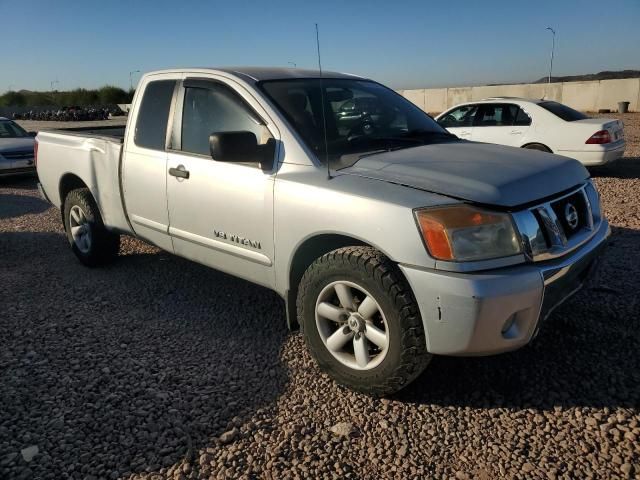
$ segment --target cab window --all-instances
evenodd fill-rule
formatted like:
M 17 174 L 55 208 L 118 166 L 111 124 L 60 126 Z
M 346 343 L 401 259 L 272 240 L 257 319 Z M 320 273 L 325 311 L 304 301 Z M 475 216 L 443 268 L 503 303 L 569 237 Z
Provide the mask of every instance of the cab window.
M 271 137 L 270 133 L 259 117 L 254 113 L 238 95 L 229 88 L 221 84 L 212 83 L 205 87 L 185 87 L 184 100 L 182 112 L 181 151 L 210 157 L 209 136 L 214 133 L 238 131 L 246 131 L 254 133 L 259 144 L 265 144 Z
M 137 146 L 157 150 L 165 150 L 167 126 L 174 90 L 176 84 L 176 80 L 161 80 L 149 82 L 146 86 L 137 117 L 134 137 L 134 141 Z

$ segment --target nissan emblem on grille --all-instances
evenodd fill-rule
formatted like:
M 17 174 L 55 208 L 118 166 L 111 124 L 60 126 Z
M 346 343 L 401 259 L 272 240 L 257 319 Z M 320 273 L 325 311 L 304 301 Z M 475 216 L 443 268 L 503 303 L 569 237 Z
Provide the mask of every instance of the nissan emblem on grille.
M 577 227 L 579 222 L 578 212 L 575 206 L 571 203 L 567 203 L 564 209 L 565 219 L 570 228 L 574 231 Z

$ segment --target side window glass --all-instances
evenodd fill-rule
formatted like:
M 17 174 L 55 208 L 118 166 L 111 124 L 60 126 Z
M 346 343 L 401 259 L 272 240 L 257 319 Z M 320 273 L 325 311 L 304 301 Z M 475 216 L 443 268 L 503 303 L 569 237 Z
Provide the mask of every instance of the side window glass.
M 176 80 L 160 80 L 147 83 L 137 116 L 134 141 L 137 146 L 156 150 L 165 150 L 165 145 L 166 135 L 168 119 L 172 101 L 174 88 L 176 84 Z
M 513 126 L 517 114 L 518 106 L 511 104 L 484 104 L 480 107 L 480 111 L 475 126 L 481 127 L 494 126 Z
M 531 125 L 531 119 L 527 113 L 519 107 L 518 110 L 516 118 L 514 125 L 519 126 L 527 126 Z
M 438 121 L 440 125 L 446 128 L 454 127 L 467 127 L 472 125 L 476 116 L 478 109 L 476 105 L 467 105 L 455 109 L 447 114 L 447 115 Z
M 181 149 L 186 152 L 209 156 L 209 136 L 214 133 L 237 131 L 248 131 L 254 133 L 259 144 L 265 144 L 271 137 L 268 130 L 246 104 L 230 89 L 222 85 L 213 84 L 208 88 L 194 87 L 186 87 L 183 108 Z

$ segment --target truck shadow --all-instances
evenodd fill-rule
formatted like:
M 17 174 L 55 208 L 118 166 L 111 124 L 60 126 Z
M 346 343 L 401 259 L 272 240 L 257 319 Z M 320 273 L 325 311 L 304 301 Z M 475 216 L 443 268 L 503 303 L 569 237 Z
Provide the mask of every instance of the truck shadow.
M 38 214 L 50 208 L 50 205 L 46 202 L 38 198 L 28 195 L 20 195 L 0 193 L 0 220 L 17 217 L 27 214 Z
M 435 357 L 425 373 L 396 397 L 400 401 L 449 406 L 497 408 L 532 408 L 547 409 L 555 407 L 640 407 L 640 317 L 640 231 L 614 227 L 612 237 L 594 277 L 577 295 L 554 311 L 543 325 L 536 339 L 528 346 L 518 351 L 491 357 L 462 358 Z
M 11 445 L 11 452 L 25 448 L 25 434 L 30 445 L 40 446 L 39 460 L 28 465 L 32 473 L 61 476 L 108 475 L 118 472 L 118 476 L 154 471 L 190 460 L 207 445 L 215 444 L 218 436 L 242 424 L 260 408 L 273 404 L 286 386 L 288 375 L 278 355 L 287 334 L 282 300 L 273 292 L 165 253 L 124 255 L 114 266 L 86 270 L 72 257 L 62 233 L 0 233 L 0 271 L 4 274 L 1 298 L 0 331 L 7 332 L 9 348 L 0 357 L 0 426 L 10 427 L 0 431 L 0 447 Z M 0 477 L 15 478 L 28 466 L 18 457 L 13 464 L 0 465 Z
M 14 189 L 37 190 L 37 183 L 38 179 L 36 174 L 24 174 L 22 175 L 15 175 L 4 177 L 0 177 L 0 188 L 10 188 Z
M 601 167 L 595 167 L 589 168 L 590 173 L 594 178 L 603 177 L 608 177 L 624 179 L 629 179 L 640 178 L 640 157 L 624 157 L 610 165 L 606 165 Z

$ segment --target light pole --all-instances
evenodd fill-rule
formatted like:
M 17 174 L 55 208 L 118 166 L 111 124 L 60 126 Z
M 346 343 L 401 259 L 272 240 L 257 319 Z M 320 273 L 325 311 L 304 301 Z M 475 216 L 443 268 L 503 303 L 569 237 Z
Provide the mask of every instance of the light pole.
M 552 34 L 552 45 L 550 57 L 550 66 L 549 70 L 548 83 L 551 83 L 551 79 L 552 73 L 554 54 L 556 33 L 554 29 L 550 27 L 547 27 L 546 30 L 549 30 Z
M 289 64 L 293 66 L 293 68 L 296 68 L 297 66 L 298 65 L 294 62 L 289 61 L 289 62 L 286 63 Z
M 130 90 L 133 90 L 132 77 L 133 74 L 136 73 L 140 73 L 140 70 L 129 71 L 130 85 Z

